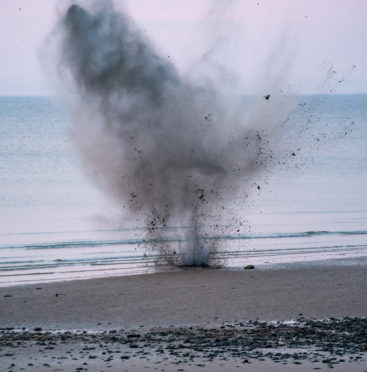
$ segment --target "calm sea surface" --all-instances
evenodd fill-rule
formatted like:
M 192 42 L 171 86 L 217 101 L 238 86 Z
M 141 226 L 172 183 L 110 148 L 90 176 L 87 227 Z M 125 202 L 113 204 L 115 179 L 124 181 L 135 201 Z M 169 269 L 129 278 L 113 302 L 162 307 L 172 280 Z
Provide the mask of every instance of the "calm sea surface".
M 81 163 L 69 138 L 68 119 L 61 106 L 48 97 L 0 97 L 0 286 L 37 282 L 139 273 L 168 269 L 165 265 L 156 266 L 160 255 L 143 245 L 145 231 L 142 226 L 122 214 L 119 206 L 100 191 L 85 177 Z M 301 262 L 342 262 L 346 259 L 353 259 L 356 264 L 367 256 L 367 95 L 332 95 L 328 96 L 300 96 L 296 111 L 292 113 L 288 131 L 282 140 L 293 152 L 279 166 L 274 165 L 255 180 L 249 193 L 250 197 L 249 206 L 241 211 L 247 220 L 249 228 L 246 234 L 214 234 L 208 239 L 220 239 L 223 243 L 216 255 L 227 267 L 240 268 L 250 263 L 263 268 Z

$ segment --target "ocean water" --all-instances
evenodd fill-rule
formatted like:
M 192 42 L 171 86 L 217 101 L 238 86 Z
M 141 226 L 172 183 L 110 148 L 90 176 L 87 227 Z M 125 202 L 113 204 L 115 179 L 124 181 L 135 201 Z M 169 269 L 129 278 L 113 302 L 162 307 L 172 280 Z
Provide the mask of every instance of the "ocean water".
M 144 226 L 125 214 L 120 206 L 88 179 L 70 138 L 69 122 L 62 105 L 48 97 L 0 97 L 0 286 L 62 280 L 153 272 L 172 268 L 164 264 L 164 258 L 146 244 Z M 305 262 L 362 262 L 367 256 L 367 95 L 312 95 L 299 97 L 297 108 L 292 112 L 287 131 L 281 139 L 280 147 L 286 149 L 282 161 L 269 167 L 255 179 L 248 191 L 249 199 L 244 209 L 239 211 L 247 221 L 247 232 L 236 233 L 236 226 L 223 233 L 218 233 L 215 227 L 207 240 L 220 240 L 219 250 L 213 254 L 212 261 L 218 261 L 229 268 L 242 268 L 249 263 L 261 268 Z M 176 243 L 173 225 L 166 230 L 173 248 Z

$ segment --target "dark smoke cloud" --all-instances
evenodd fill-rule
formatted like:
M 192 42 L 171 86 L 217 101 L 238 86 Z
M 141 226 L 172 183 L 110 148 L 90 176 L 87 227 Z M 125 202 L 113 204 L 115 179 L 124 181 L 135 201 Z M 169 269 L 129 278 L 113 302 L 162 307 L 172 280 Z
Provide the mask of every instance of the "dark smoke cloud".
M 85 6 L 74 4 L 67 8 L 50 40 L 56 47 L 60 75 L 76 101 L 73 119 L 73 132 L 88 169 L 98 183 L 125 204 L 138 219 L 143 218 L 147 227 L 149 241 L 157 248 L 169 253 L 174 264 L 195 265 L 206 265 L 211 251 L 216 248 L 216 244 L 205 238 L 209 233 L 208 225 L 220 224 L 224 208 L 238 198 L 239 192 L 243 193 L 255 174 L 264 167 L 272 156 L 272 144 L 276 142 L 273 127 L 269 127 L 269 119 L 278 124 L 282 121 L 275 98 L 268 101 L 262 98 L 254 102 L 246 102 L 238 98 L 233 90 L 229 96 L 222 77 L 218 75 L 218 81 L 196 83 L 181 75 L 172 63 L 158 54 L 152 45 L 127 15 L 116 10 L 110 1 L 98 1 Z M 179 243 L 173 249 L 167 241 L 166 231 L 169 226 L 178 226 L 174 232 Z M 276 111 L 276 118 L 270 116 Z

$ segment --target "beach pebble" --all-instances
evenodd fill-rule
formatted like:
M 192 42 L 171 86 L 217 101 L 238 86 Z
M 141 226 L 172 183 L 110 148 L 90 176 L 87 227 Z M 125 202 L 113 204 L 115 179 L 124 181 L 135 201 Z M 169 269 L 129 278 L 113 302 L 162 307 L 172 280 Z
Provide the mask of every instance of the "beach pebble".
M 39 350 L 43 358 L 47 355 L 49 359 L 43 360 L 43 368 L 51 358 L 79 360 L 72 355 L 79 352 L 80 358 L 87 358 L 91 366 L 97 358 L 106 363 L 113 362 L 115 353 L 119 354 L 121 362 L 125 360 L 148 359 L 147 355 L 153 355 L 158 364 L 164 362 L 182 366 L 191 365 L 207 368 L 213 360 L 221 361 L 234 360 L 242 364 L 249 364 L 253 361 L 262 361 L 269 360 L 275 363 L 298 365 L 305 365 L 308 361 L 332 368 L 335 364 L 348 362 L 365 362 L 367 348 L 365 332 L 367 328 L 367 318 L 317 319 L 307 319 L 302 316 L 290 323 L 284 322 L 243 321 L 235 323 L 226 322 L 221 325 L 203 326 L 153 328 L 140 333 L 136 330 L 125 331 L 120 330 L 88 332 L 80 331 L 39 332 L 39 327 L 29 330 L 0 329 L 0 357 L 10 357 L 14 359 L 17 346 L 23 348 L 44 345 Z M 58 349 L 60 344 L 70 346 L 72 350 L 66 350 L 67 356 L 60 356 Z M 33 351 L 25 362 L 32 362 L 34 355 Z M 79 366 L 77 370 L 87 370 Z M 83 366 L 87 365 L 83 359 Z M 93 350 L 93 355 L 88 353 Z
M 251 265 L 248 265 L 243 268 L 246 270 L 255 269 L 255 266 Z

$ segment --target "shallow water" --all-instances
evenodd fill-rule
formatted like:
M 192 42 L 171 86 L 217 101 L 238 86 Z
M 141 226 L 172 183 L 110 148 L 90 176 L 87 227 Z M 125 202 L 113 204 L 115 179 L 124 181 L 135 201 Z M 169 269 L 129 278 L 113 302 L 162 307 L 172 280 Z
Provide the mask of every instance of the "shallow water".
M 118 204 L 110 200 L 86 178 L 69 136 L 68 120 L 61 105 L 47 97 L 0 97 L 0 286 L 33 282 L 140 273 L 166 269 L 163 256 L 149 248 L 142 222 L 128 216 Z M 229 267 L 240 268 L 248 264 L 264 267 L 296 262 L 367 257 L 367 146 L 367 95 L 335 95 L 331 96 L 300 96 L 297 111 L 292 113 L 287 134 L 283 137 L 284 148 L 290 151 L 279 164 L 274 164 L 256 177 L 247 191 L 249 197 L 244 204 L 240 203 L 235 213 L 247 220 L 246 229 L 237 232 L 236 221 L 232 222 L 230 228 L 214 225 L 202 242 L 220 241 L 219 247 L 210 260 Z M 170 226 L 164 234 L 173 251 L 180 241 L 176 226 Z

